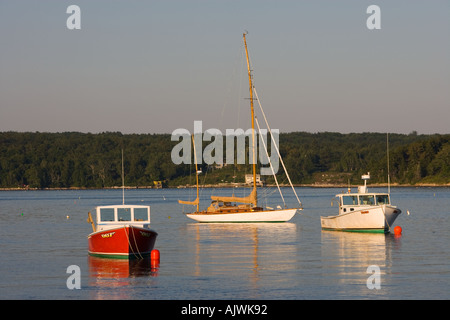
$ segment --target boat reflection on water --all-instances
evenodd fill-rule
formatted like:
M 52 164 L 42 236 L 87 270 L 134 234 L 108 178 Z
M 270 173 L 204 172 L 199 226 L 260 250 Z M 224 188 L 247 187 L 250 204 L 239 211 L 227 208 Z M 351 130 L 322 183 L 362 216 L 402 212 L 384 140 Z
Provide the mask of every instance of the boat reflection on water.
M 143 259 L 132 259 L 128 260 L 122 259 L 113 259 L 89 256 L 88 257 L 89 269 L 91 277 L 100 278 L 123 278 L 145 276 L 157 276 L 159 265 L 159 261 L 152 261 L 150 257 L 147 257 Z
M 188 245 L 194 258 L 194 275 L 199 276 L 214 276 L 233 275 L 247 278 L 254 286 L 259 281 L 262 272 L 268 272 L 285 268 L 295 260 L 297 255 L 297 227 L 295 223 L 281 223 L 277 224 L 257 223 L 233 223 L 211 224 L 197 224 L 189 224 L 187 229 L 195 235 L 191 238 L 194 242 Z M 276 248 L 276 250 L 267 250 L 267 248 Z
M 388 289 L 389 278 L 391 277 L 392 255 L 392 249 L 399 245 L 399 239 L 391 234 L 361 233 L 353 233 L 329 231 L 322 230 L 321 240 L 322 244 L 322 266 L 323 264 L 322 277 L 323 281 L 332 286 L 336 285 L 336 295 L 340 295 L 339 287 L 348 289 L 348 285 L 352 285 L 354 289 L 354 293 L 343 292 L 342 295 L 354 294 L 356 297 L 366 295 L 368 291 L 372 291 L 376 295 L 384 295 Z M 380 272 L 381 288 L 385 290 L 370 290 L 367 285 L 367 280 L 373 274 L 368 267 L 373 266 L 379 267 Z
M 102 291 L 98 291 L 99 296 L 95 298 L 98 299 L 104 298 L 107 299 L 112 298 L 111 293 L 106 289 L 111 289 L 130 286 L 133 278 L 142 277 L 157 277 L 159 269 L 159 261 L 152 260 L 148 257 L 143 259 L 112 259 L 92 256 L 88 256 L 89 276 L 89 285 L 101 288 L 106 290 Z M 103 298 L 101 292 L 104 292 Z

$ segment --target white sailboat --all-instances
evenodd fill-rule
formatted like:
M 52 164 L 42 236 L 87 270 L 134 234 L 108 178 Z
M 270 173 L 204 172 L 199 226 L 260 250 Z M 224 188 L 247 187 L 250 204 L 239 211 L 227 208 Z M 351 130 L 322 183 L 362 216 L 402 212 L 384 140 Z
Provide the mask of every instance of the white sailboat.
M 401 212 L 399 208 L 391 204 L 390 199 L 390 193 L 369 193 L 366 182 L 370 177 L 370 172 L 366 175 L 363 174 L 364 186 L 358 187 L 358 193 L 351 193 L 349 188 L 349 193 L 337 194 L 339 205 L 339 215 L 333 216 L 321 217 L 321 227 L 325 230 L 333 230 L 357 232 L 378 232 L 385 233 L 389 232 L 393 223 Z
M 235 197 L 211 196 L 212 203 L 206 210 L 200 211 L 199 208 L 198 176 L 197 159 L 195 159 L 196 168 L 197 198 L 193 201 L 185 201 L 179 200 L 179 203 L 196 206 L 196 211 L 191 213 L 186 214 L 186 216 L 199 222 L 219 223 L 240 222 L 285 222 L 290 220 L 301 207 L 301 203 L 296 193 L 279 153 L 278 147 L 275 145 L 282 164 L 295 195 L 299 203 L 299 208 L 271 209 L 262 207 L 258 205 L 257 193 L 256 172 L 255 129 L 254 98 L 254 90 L 246 40 L 246 32 L 243 37 L 247 62 L 249 83 L 250 101 L 253 148 L 253 165 L 252 169 L 253 175 L 253 188 L 250 194 L 246 197 Z M 195 142 L 194 145 L 194 155 L 196 154 L 195 149 Z M 274 175 L 277 184 L 276 176 Z

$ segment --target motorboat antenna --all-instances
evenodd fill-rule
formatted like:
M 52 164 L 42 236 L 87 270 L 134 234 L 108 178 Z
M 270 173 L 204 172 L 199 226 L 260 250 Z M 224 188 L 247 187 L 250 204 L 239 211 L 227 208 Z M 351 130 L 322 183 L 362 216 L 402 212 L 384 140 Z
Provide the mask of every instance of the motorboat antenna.
M 124 193 L 124 164 L 123 149 L 122 150 L 122 189 L 123 203 L 122 203 L 123 205 L 125 200 Z

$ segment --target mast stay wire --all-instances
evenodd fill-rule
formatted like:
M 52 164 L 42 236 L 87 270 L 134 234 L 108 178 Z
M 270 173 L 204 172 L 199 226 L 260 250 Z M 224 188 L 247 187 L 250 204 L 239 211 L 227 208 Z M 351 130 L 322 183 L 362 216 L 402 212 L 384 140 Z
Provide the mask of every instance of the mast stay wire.
M 300 210 L 303 210 L 302 204 L 299 198 L 291 181 L 290 177 L 286 168 L 283 160 L 279 151 L 279 149 L 273 137 L 271 129 L 269 125 L 263 109 L 255 87 L 253 87 L 254 92 L 264 119 L 273 142 L 279 158 L 281 162 L 289 182 L 298 202 L 300 206 Z
M 268 158 L 268 159 L 272 173 L 272 174 L 274 178 L 278 189 L 283 202 L 285 209 L 286 207 L 286 205 L 284 197 L 281 191 L 280 187 L 278 183 L 278 180 L 274 171 L 270 158 L 268 154 L 267 148 L 265 143 L 264 140 L 261 135 L 261 131 L 257 117 L 255 115 L 255 121 L 257 125 L 259 134 L 261 139 L 260 141 L 262 142 L 264 149 Z

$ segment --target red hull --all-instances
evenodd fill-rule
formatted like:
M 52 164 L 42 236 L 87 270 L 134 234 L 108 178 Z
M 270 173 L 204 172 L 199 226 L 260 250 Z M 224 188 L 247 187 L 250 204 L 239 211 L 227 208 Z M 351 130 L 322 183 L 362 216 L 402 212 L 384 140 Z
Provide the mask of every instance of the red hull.
M 110 229 L 92 233 L 88 236 L 89 250 L 89 255 L 118 258 L 140 258 L 149 255 L 153 249 L 156 240 L 157 234 L 155 231 L 149 229 L 132 226 L 117 227 L 119 228 Z

